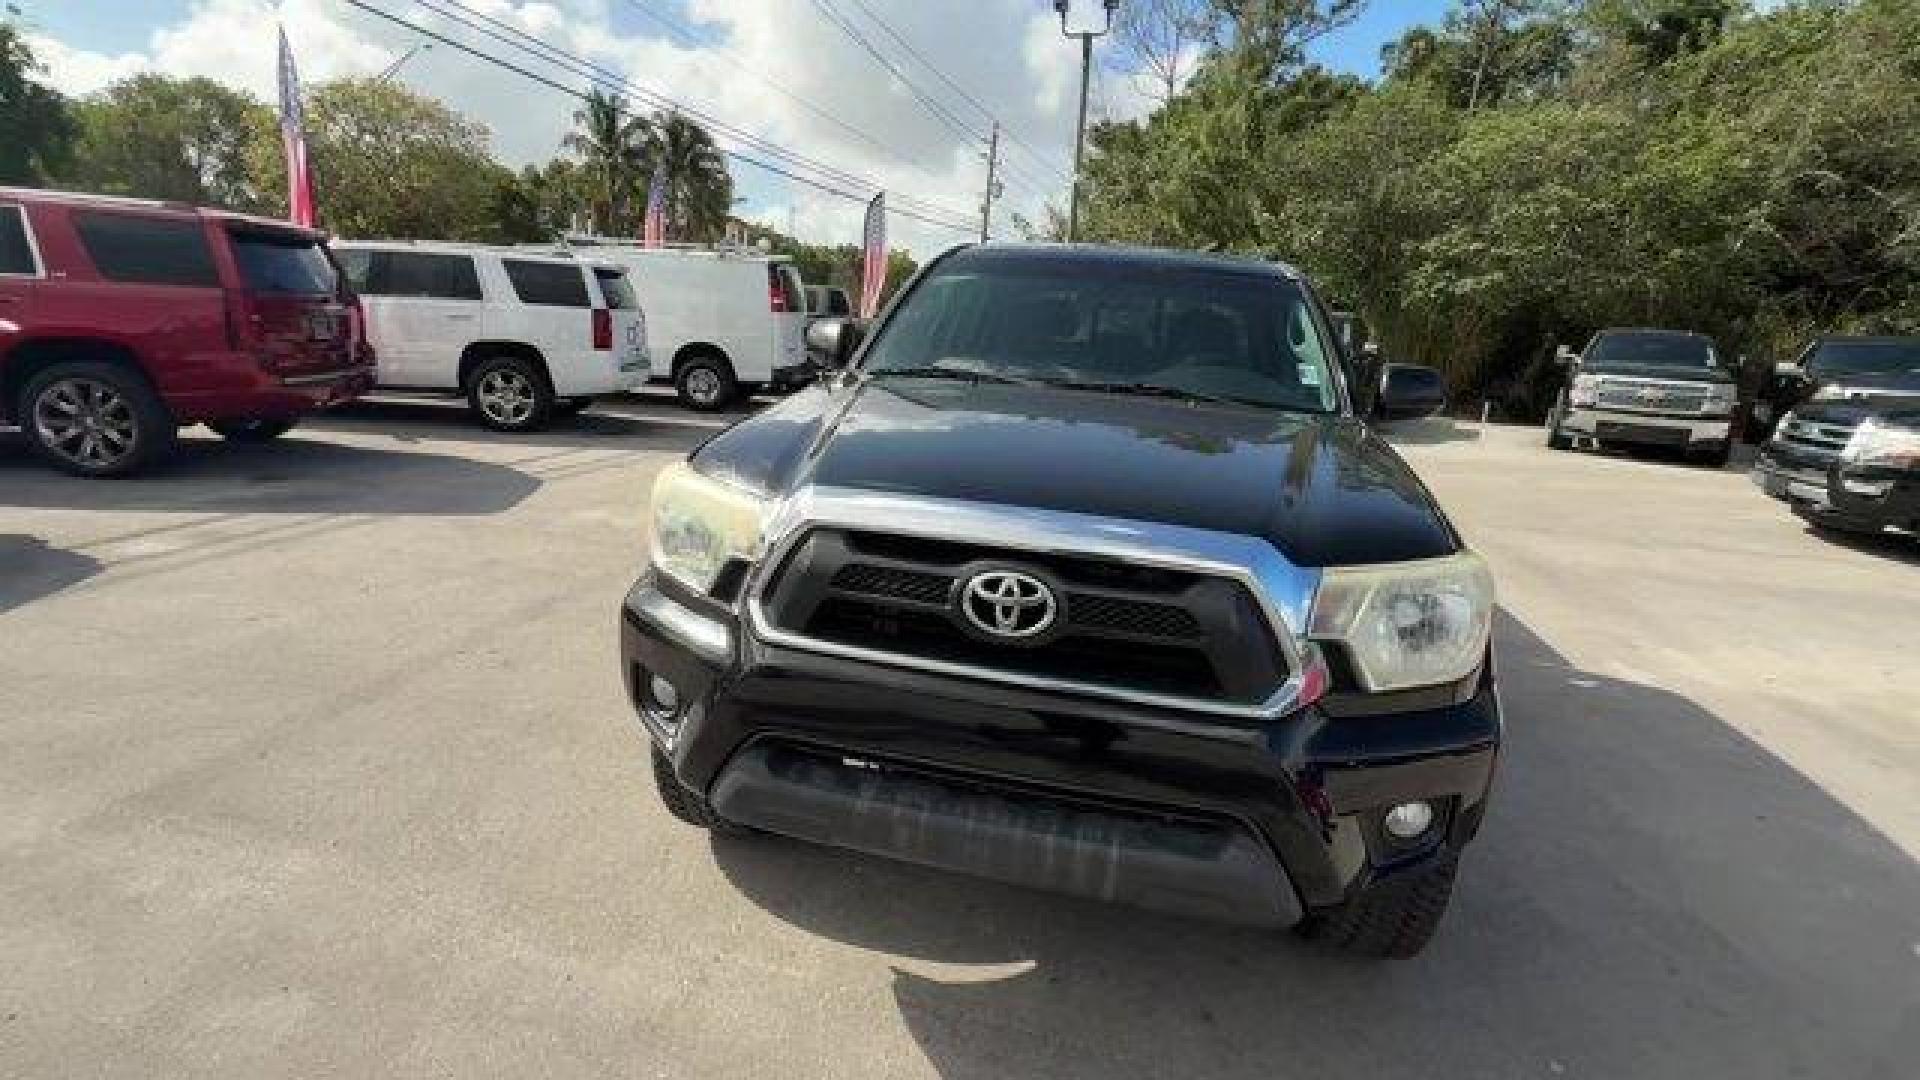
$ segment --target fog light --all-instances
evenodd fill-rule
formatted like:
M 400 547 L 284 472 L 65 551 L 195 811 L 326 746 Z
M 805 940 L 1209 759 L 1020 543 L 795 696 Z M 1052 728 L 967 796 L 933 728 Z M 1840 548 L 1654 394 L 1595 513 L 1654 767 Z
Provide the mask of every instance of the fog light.
M 659 675 L 651 675 L 648 687 L 648 691 L 654 705 L 662 712 L 668 714 L 677 713 L 679 706 L 678 691 L 671 682 Z
M 1431 805 L 1425 802 L 1409 802 L 1396 805 L 1384 816 L 1383 827 L 1387 833 L 1398 840 L 1412 840 L 1424 834 L 1432 824 L 1434 815 Z

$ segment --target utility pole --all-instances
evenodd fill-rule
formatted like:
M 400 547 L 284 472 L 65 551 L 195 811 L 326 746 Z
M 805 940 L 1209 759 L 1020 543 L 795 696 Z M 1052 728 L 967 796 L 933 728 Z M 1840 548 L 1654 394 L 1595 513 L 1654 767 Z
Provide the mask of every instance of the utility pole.
M 1063 36 L 1080 39 L 1082 67 L 1075 140 L 1074 167 L 1069 203 L 1066 240 L 1070 242 L 1076 239 L 1087 102 L 1093 40 L 1110 32 L 1119 0 L 1102 0 L 1105 21 L 1099 31 L 1088 30 L 1074 31 L 1068 29 L 1068 16 L 1070 0 L 1054 0 L 1054 8 L 1060 19 Z
M 987 175 L 983 201 L 980 239 L 984 244 L 990 237 L 993 204 L 1000 191 L 1000 185 L 997 179 L 997 152 L 1000 129 L 1000 124 L 996 119 L 992 126 L 987 157 Z

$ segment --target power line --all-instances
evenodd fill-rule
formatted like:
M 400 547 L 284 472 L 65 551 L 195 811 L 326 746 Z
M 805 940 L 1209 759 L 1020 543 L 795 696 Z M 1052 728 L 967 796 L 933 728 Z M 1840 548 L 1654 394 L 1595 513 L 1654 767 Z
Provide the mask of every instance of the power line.
M 916 48 L 906 37 L 863 0 L 851 0 L 859 9 L 905 51 L 991 122 L 1000 120 L 994 112 Z M 1029 146 L 1002 122 L 1002 135 L 1034 157 L 1035 161 L 1064 180 L 1070 179 L 1065 171 L 1055 166 L 1036 150 Z
M 986 137 L 968 126 L 944 106 L 925 92 L 867 38 L 833 5 L 832 0 L 813 0 L 813 5 L 889 72 L 929 111 L 954 131 L 975 142 L 985 142 Z
M 628 81 L 622 75 L 569 52 L 455 0 L 417 0 L 435 14 L 582 77 L 597 86 L 637 97 L 660 107 L 679 110 L 707 122 L 714 129 L 757 150 L 822 175 L 836 183 L 849 184 L 857 188 L 880 187 L 867 179 L 789 150 L 707 113 L 681 104 L 664 95 Z M 913 196 L 897 195 L 896 199 L 932 214 L 965 220 L 961 212 Z M 473 23 L 472 18 L 489 24 L 498 31 Z M 465 18 L 445 9 L 456 8 L 471 18 Z
M 363 0 L 343 0 L 350 6 L 409 29 L 462 52 L 582 101 L 590 100 L 589 95 L 512 61 L 503 59 L 433 30 L 407 18 L 384 11 Z M 862 205 L 869 200 L 870 194 L 844 190 L 736 150 L 722 147 L 731 159 Z M 893 212 L 931 225 L 964 233 L 974 232 L 974 226 L 925 214 L 895 205 Z

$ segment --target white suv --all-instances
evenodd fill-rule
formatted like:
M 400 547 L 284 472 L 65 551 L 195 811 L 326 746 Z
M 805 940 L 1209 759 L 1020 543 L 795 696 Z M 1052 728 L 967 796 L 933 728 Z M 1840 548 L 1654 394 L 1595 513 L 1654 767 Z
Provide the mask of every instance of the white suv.
M 597 395 L 626 393 L 647 381 L 650 365 L 645 320 L 623 268 L 607 263 L 465 245 L 400 242 L 342 242 L 333 247 L 366 311 L 368 337 L 378 356 L 378 386 L 402 392 L 463 393 L 480 422 L 498 430 L 532 430 L 553 416 L 577 414 Z

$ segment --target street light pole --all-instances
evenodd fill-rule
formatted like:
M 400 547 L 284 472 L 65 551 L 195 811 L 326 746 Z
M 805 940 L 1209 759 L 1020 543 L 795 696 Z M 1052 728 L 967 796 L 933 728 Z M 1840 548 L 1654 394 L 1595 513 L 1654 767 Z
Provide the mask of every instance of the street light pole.
M 1074 168 L 1070 192 L 1066 238 L 1070 242 L 1076 239 L 1087 104 L 1093 40 L 1110 32 L 1119 0 L 1102 0 L 1104 19 L 1101 29 L 1097 31 L 1088 30 L 1074 31 L 1068 29 L 1068 14 L 1071 0 L 1054 0 L 1054 7 L 1060 19 L 1063 36 L 1080 39 L 1082 65 L 1074 155 Z

